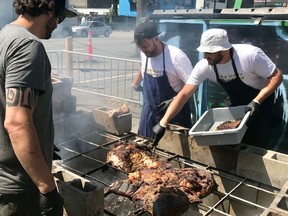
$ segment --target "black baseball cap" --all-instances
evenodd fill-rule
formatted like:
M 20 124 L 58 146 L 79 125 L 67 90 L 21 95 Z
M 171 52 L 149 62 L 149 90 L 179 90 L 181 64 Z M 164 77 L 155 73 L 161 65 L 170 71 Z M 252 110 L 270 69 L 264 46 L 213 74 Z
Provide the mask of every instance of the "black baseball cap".
M 59 8 L 64 9 L 65 16 L 68 17 L 76 17 L 77 15 L 76 13 L 72 11 L 67 9 L 66 6 L 66 0 L 54 0 L 55 6 L 56 4 Z
M 144 22 L 146 23 L 142 23 L 137 26 L 134 32 L 134 42 L 137 44 L 142 42 L 146 39 L 150 39 L 155 37 L 159 35 L 159 33 L 157 27 L 157 23 L 153 22 Z

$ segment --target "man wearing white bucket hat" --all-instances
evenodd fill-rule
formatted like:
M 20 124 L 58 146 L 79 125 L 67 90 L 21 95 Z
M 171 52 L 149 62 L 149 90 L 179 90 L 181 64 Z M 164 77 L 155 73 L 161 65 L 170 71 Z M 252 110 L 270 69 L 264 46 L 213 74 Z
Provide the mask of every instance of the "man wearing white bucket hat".
M 250 117 L 247 123 L 248 128 L 242 141 L 243 143 L 265 147 L 265 131 L 268 127 L 270 117 L 273 110 L 275 91 L 282 81 L 283 77 L 281 72 L 271 60 L 260 48 L 246 44 L 230 44 L 227 32 L 223 29 L 213 28 L 202 33 L 200 45 L 197 50 L 204 53 L 204 58 L 196 64 L 188 80 L 183 88 L 178 94 L 168 108 L 164 116 L 160 121 L 153 129 L 155 135 L 159 140 L 164 135 L 165 127 L 170 120 L 174 116 L 179 112 L 190 97 L 194 94 L 198 87 L 204 80 L 208 79 L 221 85 L 228 95 L 232 106 L 247 105 L 245 112 L 251 111 Z

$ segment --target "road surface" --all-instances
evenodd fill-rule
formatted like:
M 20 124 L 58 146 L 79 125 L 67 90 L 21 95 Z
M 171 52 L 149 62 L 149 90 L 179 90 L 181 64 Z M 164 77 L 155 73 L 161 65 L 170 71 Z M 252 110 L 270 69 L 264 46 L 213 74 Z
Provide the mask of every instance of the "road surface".
M 132 43 L 133 39 L 133 31 L 113 31 L 111 35 L 107 39 L 103 36 L 94 37 L 91 39 L 92 49 L 92 54 L 105 56 L 136 60 L 140 60 L 139 52 L 134 43 Z M 64 50 L 65 48 L 65 38 L 52 38 L 48 40 L 43 40 L 43 43 L 47 51 Z M 84 53 L 88 53 L 88 38 L 73 37 L 73 51 Z

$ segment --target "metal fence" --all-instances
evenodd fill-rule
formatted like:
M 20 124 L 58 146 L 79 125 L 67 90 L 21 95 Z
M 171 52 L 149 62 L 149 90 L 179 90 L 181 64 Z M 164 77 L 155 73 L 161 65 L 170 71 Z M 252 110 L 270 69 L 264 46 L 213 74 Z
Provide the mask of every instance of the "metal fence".
M 71 77 L 73 81 L 72 89 L 85 91 L 94 94 L 100 95 L 104 97 L 113 98 L 133 103 L 140 104 L 140 93 L 133 90 L 131 84 L 140 67 L 140 61 L 130 60 L 97 55 L 88 54 L 63 50 L 61 51 L 51 51 L 47 53 L 50 60 L 53 73 Z

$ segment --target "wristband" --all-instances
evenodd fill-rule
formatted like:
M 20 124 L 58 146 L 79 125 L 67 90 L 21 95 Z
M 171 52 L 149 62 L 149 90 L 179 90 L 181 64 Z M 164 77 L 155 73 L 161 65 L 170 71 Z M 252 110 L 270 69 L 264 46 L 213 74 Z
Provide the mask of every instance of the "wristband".
M 167 128 L 167 125 L 163 124 L 160 122 L 159 125 L 164 128 Z

